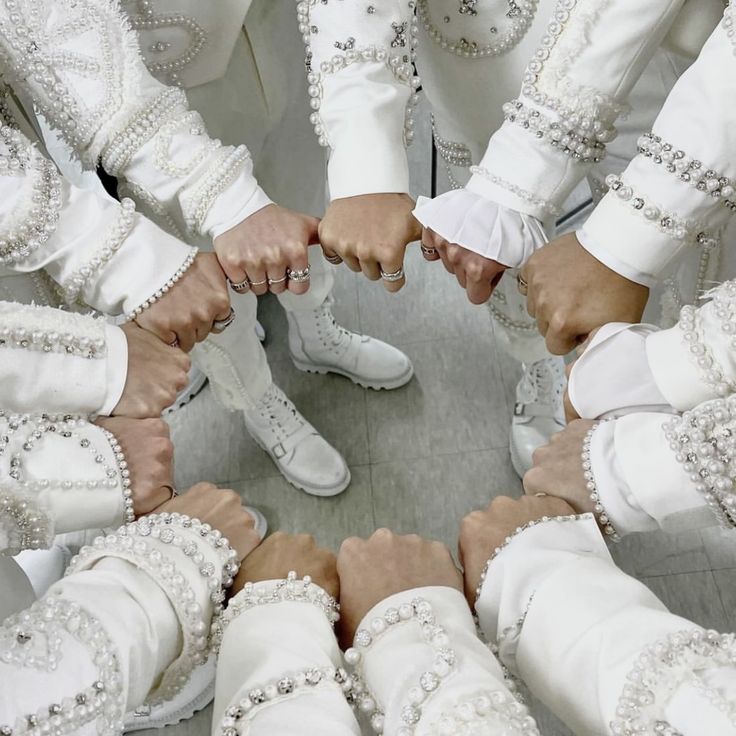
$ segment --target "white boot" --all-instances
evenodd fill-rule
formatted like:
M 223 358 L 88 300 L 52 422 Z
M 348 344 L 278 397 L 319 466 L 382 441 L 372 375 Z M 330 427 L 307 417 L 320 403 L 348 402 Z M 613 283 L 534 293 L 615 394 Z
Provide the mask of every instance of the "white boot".
M 245 426 L 258 445 L 268 453 L 286 480 L 296 487 L 312 495 L 323 496 L 337 495 L 346 489 L 350 482 L 350 472 L 342 456 L 303 418 L 294 405 L 275 384 L 271 384 L 266 393 L 255 408 L 244 412 Z
M 413 366 L 408 357 L 399 350 L 379 340 L 351 332 L 337 324 L 331 310 L 335 300 L 329 295 L 320 307 L 314 310 L 288 312 L 289 334 L 289 347 L 294 364 L 299 370 L 323 374 L 330 372 L 339 374 L 366 388 L 379 389 L 394 389 L 406 384 L 413 377 Z
M 192 365 L 189 372 L 187 385 L 179 393 L 174 403 L 163 411 L 164 416 L 168 415 L 181 408 L 187 404 L 203 389 L 207 382 L 207 376 L 198 368 L 194 365 Z
M 517 474 L 521 477 L 532 467 L 532 455 L 535 449 L 548 443 L 551 436 L 565 428 L 563 401 L 565 379 L 564 362 L 562 358 L 551 357 L 523 366 L 524 372 L 516 390 L 516 403 L 510 436 L 510 448 L 512 463 Z

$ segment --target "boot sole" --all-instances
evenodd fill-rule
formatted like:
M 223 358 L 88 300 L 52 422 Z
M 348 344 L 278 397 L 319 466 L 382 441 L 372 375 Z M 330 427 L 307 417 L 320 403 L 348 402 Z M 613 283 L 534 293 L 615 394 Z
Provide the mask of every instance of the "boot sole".
M 174 403 L 162 412 L 162 416 L 167 416 L 182 408 L 192 401 L 203 389 L 206 385 L 209 379 L 203 373 L 201 378 L 190 385 L 189 390 L 179 395 Z
M 371 381 L 358 376 L 346 370 L 331 366 L 319 365 L 304 362 L 296 358 L 292 354 L 292 360 L 296 368 L 303 372 L 322 375 L 331 373 L 343 376 L 349 379 L 354 383 L 364 388 L 375 390 L 392 390 L 402 387 L 410 381 L 414 374 L 413 366 L 410 366 L 409 370 L 399 378 L 383 381 Z

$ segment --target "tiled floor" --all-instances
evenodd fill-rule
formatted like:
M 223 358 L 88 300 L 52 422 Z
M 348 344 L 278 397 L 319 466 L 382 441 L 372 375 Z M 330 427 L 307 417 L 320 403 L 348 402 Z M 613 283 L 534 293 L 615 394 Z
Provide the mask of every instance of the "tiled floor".
M 295 490 L 282 479 L 271 462 L 249 437 L 238 414 L 229 414 L 217 405 L 208 388 L 171 420 L 177 451 L 177 482 L 181 488 L 203 478 L 236 488 L 248 502 L 264 510 L 272 529 L 313 532 L 320 542 L 335 549 L 346 535 L 367 535 L 379 525 L 391 526 L 401 532 L 416 532 L 442 540 L 454 549 L 460 518 L 499 494 L 519 494 L 522 489 L 508 458 L 508 431 L 517 366 L 498 349 L 487 309 L 470 305 L 439 264 L 426 265 L 413 245 L 407 263 L 408 287 L 391 297 L 378 286 L 341 268 L 337 277 L 335 314 L 344 326 L 385 339 L 406 351 L 414 361 L 416 376 L 408 386 L 393 392 L 368 392 L 340 377 L 304 375 L 293 368 L 286 351 L 286 319 L 276 299 L 262 299 L 260 317 L 268 333 L 267 349 L 276 380 L 304 414 L 347 458 L 354 479 L 348 491 L 336 499 L 319 499 Z M 736 628 L 736 540 L 734 536 L 712 528 L 672 537 L 661 533 L 627 539 L 613 552 L 624 569 L 640 577 L 674 611 L 709 627 Z M 210 709 L 176 728 L 177 734 L 206 734 L 209 728 Z M 546 736 L 562 736 L 570 732 L 539 709 L 540 724 Z M 421 147 L 414 154 L 420 182 L 429 180 Z

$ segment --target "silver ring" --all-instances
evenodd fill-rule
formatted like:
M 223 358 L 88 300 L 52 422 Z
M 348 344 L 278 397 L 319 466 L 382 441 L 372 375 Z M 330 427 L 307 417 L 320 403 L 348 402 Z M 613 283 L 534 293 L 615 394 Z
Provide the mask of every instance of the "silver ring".
M 289 280 L 295 283 L 300 283 L 305 282 L 310 280 L 310 267 L 308 264 L 305 269 L 287 269 L 287 276 Z
M 402 280 L 404 277 L 404 270 L 402 266 L 398 270 L 392 273 L 387 273 L 382 270 L 380 272 L 382 279 L 388 282 L 396 282 Z
M 343 260 L 340 256 L 336 254 L 332 256 L 327 256 L 329 255 L 324 254 L 325 259 L 330 263 L 334 265 L 338 265 L 343 262 Z
M 432 247 L 428 247 L 423 244 L 421 244 L 421 250 L 423 254 L 428 255 L 434 255 L 437 253 L 437 249 Z
M 251 285 L 249 280 L 246 278 L 243 282 L 235 283 L 228 279 L 228 283 L 231 289 L 237 293 L 241 293 L 245 292 L 249 290 Z
M 267 282 L 269 286 L 276 284 L 284 283 L 287 279 L 286 275 L 282 276 L 284 277 L 277 279 L 273 279 L 269 278 L 268 277 Z
M 180 344 L 179 339 L 177 338 L 175 338 L 172 342 L 168 343 L 169 346 L 173 348 L 178 348 Z
M 264 279 L 264 280 L 254 282 L 250 280 L 250 286 L 252 287 L 257 286 L 261 286 L 266 284 L 269 283 L 268 279 Z
M 167 488 L 170 492 L 171 494 L 170 501 L 179 496 L 180 494 L 175 487 L 167 484 L 162 486 L 162 487 Z
M 225 319 L 219 320 L 214 320 L 212 328 L 213 332 L 221 332 L 225 330 L 228 326 L 234 322 L 236 315 L 235 310 L 231 307 L 228 315 Z

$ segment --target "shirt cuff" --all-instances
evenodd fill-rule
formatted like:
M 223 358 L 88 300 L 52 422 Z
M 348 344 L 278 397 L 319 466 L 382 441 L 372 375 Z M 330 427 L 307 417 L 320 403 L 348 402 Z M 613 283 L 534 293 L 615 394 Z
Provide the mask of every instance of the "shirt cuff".
M 106 386 L 105 400 L 98 414 L 109 417 L 121 399 L 127 381 L 128 357 L 128 349 L 126 336 L 122 329 L 116 326 L 108 324 L 105 327 L 105 332 L 107 347 Z

